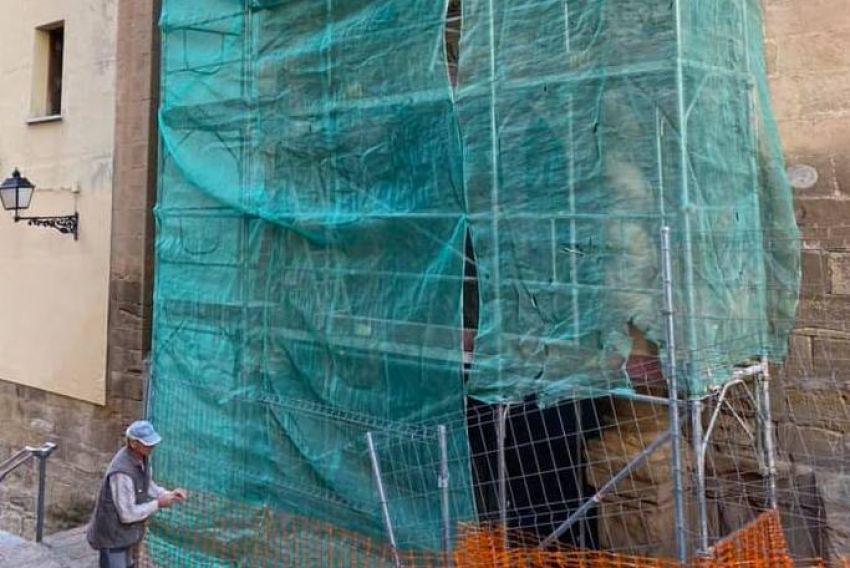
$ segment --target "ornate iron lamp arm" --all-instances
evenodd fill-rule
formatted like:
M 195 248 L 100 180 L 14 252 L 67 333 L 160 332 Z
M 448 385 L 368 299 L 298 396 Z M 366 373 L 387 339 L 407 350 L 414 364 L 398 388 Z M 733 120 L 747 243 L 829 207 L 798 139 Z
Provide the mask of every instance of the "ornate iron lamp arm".
M 16 215 L 14 219 L 15 222 L 23 221 L 27 221 L 28 225 L 33 226 L 39 226 L 53 228 L 63 234 L 72 234 L 75 240 L 78 240 L 79 220 L 79 215 L 76 211 L 74 214 L 66 216 L 40 216 L 24 217 Z

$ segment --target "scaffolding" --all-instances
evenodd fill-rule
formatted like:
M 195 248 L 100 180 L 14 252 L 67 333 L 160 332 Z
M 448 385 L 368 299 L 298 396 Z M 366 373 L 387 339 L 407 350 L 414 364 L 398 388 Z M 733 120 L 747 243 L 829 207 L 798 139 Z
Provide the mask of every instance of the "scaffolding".
M 157 244 L 152 416 L 166 436 L 184 440 L 163 449 L 156 470 L 211 498 L 211 510 L 178 512 L 154 527 L 149 553 L 152 563 L 212 565 L 315 562 L 415 565 L 426 555 L 435 566 L 455 563 L 469 524 L 484 528 L 500 550 L 605 549 L 646 559 L 653 556 L 682 564 L 711 558 L 725 536 L 712 517 L 707 469 L 716 434 L 734 423 L 753 441 L 764 501 L 729 531 L 742 530 L 762 511 L 777 510 L 777 461 L 770 401 L 770 361 L 784 359 L 800 282 L 797 234 L 766 93 L 758 1 L 748 0 L 606 2 L 601 0 L 410 2 L 387 0 L 312 3 L 269 0 L 215 0 L 201 11 L 189 0 L 165 0 L 163 16 L 162 147 Z M 639 498 L 625 496 L 622 513 L 599 513 L 600 506 L 645 470 L 655 478 L 665 466 L 672 486 L 672 548 L 637 538 L 617 544 L 598 527 L 634 513 L 652 515 Z M 638 433 L 634 447 L 612 456 L 604 445 L 611 431 L 621 440 Z M 191 472 L 184 455 L 190 450 L 218 468 Z M 464 366 L 463 335 L 476 333 Z M 465 322 L 470 297 L 481 317 Z M 234 528 L 210 524 L 209 516 L 227 519 Z M 628 367 L 632 360 L 645 361 L 635 374 Z

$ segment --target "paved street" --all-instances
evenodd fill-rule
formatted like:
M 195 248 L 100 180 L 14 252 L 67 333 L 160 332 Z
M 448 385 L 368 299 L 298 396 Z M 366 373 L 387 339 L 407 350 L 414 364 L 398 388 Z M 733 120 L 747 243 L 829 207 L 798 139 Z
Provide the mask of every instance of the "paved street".
M 96 568 L 97 564 L 95 552 L 87 545 L 84 536 L 84 527 L 46 537 L 44 545 L 39 545 L 9 534 L 0 532 L 0 568 Z

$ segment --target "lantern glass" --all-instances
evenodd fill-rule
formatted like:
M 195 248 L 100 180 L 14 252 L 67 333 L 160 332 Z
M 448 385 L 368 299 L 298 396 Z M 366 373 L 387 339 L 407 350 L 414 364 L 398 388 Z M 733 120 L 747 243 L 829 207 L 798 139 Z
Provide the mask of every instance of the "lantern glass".
M 0 184 L 0 201 L 5 210 L 17 210 L 29 208 L 33 193 L 34 187 L 32 183 L 26 178 L 21 176 L 17 169 L 12 175 Z
M 5 210 L 12 210 L 16 208 L 16 204 L 18 192 L 18 188 L 2 188 L 0 191 L 0 202 L 2 202 L 2 205 Z
M 33 194 L 34 188 L 25 186 L 18 189 L 18 209 L 28 209 L 30 205 Z

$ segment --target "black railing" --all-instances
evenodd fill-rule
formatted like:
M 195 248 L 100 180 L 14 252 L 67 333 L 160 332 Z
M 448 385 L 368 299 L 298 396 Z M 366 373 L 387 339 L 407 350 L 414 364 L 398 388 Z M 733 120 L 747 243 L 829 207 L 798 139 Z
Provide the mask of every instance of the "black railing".
M 32 459 L 36 459 L 38 463 L 38 488 L 36 512 L 36 542 L 41 544 L 43 537 L 45 498 L 46 480 L 46 462 L 49 457 L 57 448 L 56 444 L 48 442 L 39 447 L 28 446 L 17 452 L 0 464 L 0 483 L 4 480 L 9 474 Z

